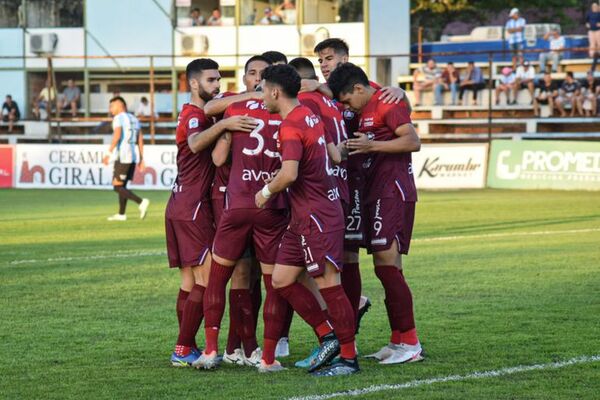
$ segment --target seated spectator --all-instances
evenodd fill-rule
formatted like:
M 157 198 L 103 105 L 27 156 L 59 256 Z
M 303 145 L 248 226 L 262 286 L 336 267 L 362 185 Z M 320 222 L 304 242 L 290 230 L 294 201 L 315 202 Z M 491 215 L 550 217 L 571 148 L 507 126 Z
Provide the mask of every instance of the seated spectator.
M 559 111 L 562 117 L 566 117 L 565 106 L 571 106 L 571 116 L 574 116 L 576 109 L 579 115 L 583 115 L 580 95 L 581 89 L 580 83 L 573 78 L 573 73 L 569 71 L 564 82 L 562 84 L 559 90 L 559 94 L 556 100 L 556 107 Z
M 540 71 L 546 71 L 546 65 L 549 58 L 552 62 L 552 72 L 557 72 L 561 58 L 564 56 L 562 51 L 565 47 L 565 40 L 563 36 L 561 36 L 558 30 L 555 29 L 545 34 L 544 39 L 549 41 L 549 47 L 550 51 L 540 53 L 539 59 L 540 67 Z
M 528 89 L 531 97 L 530 104 L 533 104 L 534 92 L 535 68 L 531 65 L 529 61 L 524 61 L 523 64 L 518 67 L 515 76 L 515 80 L 513 88 L 514 93 L 515 97 L 515 102 L 518 95 L 519 90 L 524 89 Z
M 535 96 L 533 105 L 534 107 L 534 113 L 536 117 L 540 117 L 540 104 L 549 106 L 550 110 L 549 116 L 553 116 L 553 111 L 555 104 L 555 100 L 558 95 L 558 86 L 556 82 L 552 80 L 551 74 L 549 72 L 545 72 L 542 80 L 538 83 Z
M 72 117 L 76 117 L 80 106 L 80 101 L 81 93 L 79 88 L 75 85 L 73 80 L 69 79 L 67 82 L 67 85 L 63 91 L 62 96 L 63 97 L 59 97 L 58 103 L 58 107 L 61 111 L 65 110 L 70 109 Z
M 56 90 L 53 86 L 50 91 L 48 88 L 49 82 L 46 82 L 46 84 L 37 97 L 34 99 L 32 112 L 35 118 L 40 119 L 41 115 L 40 109 L 46 110 L 47 114 L 51 113 L 52 107 L 50 103 L 54 101 L 56 97 Z
M 206 24 L 206 22 L 205 18 L 201 15 L 200 10 L 199 8 L 193 8 L 190 14 L 190 17 L 192 21 L 192 26 L 202 26 Z
M 434 86 L 438 81 L 441 76 L 441 72 L 433 59 L 429 59 L 426 65 L 416 70 L 413 76 L 413 80 L 414 84 L 413 88 L 415 94 L 416 102 L 415 106 L 419 106 L 422 101 L 422 91 L 433 90 Z
M 463 103 L 462 102 L 463 96 L 465 91 L 469 90 L 473 92 L 473 105 L 477 105 L 478 101 L 477 96 L 479 91 L 485 87 L 485 83 L 483 77 L 482 71 L 479 67 L 475 66 L 473 61 L 469 61 L 467 67 L 466 73 L 464 77 L 460 80 L 459 87 L 459 102 Z
M 221 12 L 219 8 L 214 8 L 207 22 L 207 25 L 212 26 L 220 26 L 222 25 Z
M 514 98 L 511 102 L 511 94 L 516 78 L 515 74 L 513 72 L 512 68 L 508 67 L 504 67 L 502 70 L 502 76 L 497 80 L 495 92 L 495 104 L 499 106 L 500 100 L 500 94 L 505 92 L 506 98 L 506 104 L 515 104 L 516 102 Z M 515 98 L 517 96 L 513 94 Z
M 280 17 L 284 24 L 296 24 L 296 9 L 295 5 L 292 0 L 284 0 L 275 10 L 275 14 Z
M 150 104 L 148 100 L 144 95 L 142 98 L 141 96 L 140 102 L 137 108 L 135 113 L 136 117 L 150 117 L 152 114 Z M 154 115 L 156 117 L 158 117 L 158 114 L 155 110 Z
M 8 123 L 8 131 L 9 133 L 13 131 L 14 123 L 20 119 L 20 112 L 17 103 L 13 101 L 11 95 L 6 95 L 5 101 L 2 106 L 2 120 Z
M 451 94 L 451 105 L 456 105 L 456 101 L 458 92 L 459 82 L 459 74 L 452 62 L 448 62 L 447 66 L 442 73 L 439 82 L 435 86 L 435 105 L 443 105 L 443 92 L 450 90 Z
M 582 106 L 585 116 L 591 117 L 597 115 L 597 99 L 600 92 L 600 86 L 599 82 L 595 79 L 592 72 L 589 70 L 583 83 L 582 86 L 581 96 Z
M 282 22 L 281 17 L 276 14 L 270 7 L 266 7 L 264 10 L 264 17 L 258 22 L 262 25 L 264 25 L 281 24 Z

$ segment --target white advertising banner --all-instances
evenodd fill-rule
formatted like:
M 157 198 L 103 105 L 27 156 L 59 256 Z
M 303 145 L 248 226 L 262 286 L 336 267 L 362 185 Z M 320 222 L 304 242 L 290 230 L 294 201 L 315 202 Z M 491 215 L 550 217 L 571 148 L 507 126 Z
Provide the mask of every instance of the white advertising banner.
M 33 188 L 112 189 L 113 164 L 106 166 L 101 162 L 107 149 L 107 145 L 78 145 L 74 144 L 58 145 L 20 144 L 16 146 L 15 183 L 16 188 Z M 134 178 L 127 187 L 142 189 L 170 190 L 176 176 L 176 155 L 177 149 L 175 145 L 145 145 L 144 150 L 144 160 L 146 167 L 142 173 L 136 168 Z
M 452 189 L 481 188 L 485 187 L 487 160 L 487 144 L 423 144 L 420 151 L 412 154 L 413 168 L 417 189 Z

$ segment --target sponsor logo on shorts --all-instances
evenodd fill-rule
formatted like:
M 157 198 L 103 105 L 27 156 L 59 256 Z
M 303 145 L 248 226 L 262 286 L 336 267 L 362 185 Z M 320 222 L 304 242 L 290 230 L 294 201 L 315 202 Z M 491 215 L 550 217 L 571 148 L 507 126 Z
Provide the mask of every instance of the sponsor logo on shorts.
M 387 243 L 387 239 L 385 238 L 381 238 L 379 239 L 375 239 L 371 240 L 371 245 L 386 245 Z
M 307 266 L 307 271 L 309 272 L 313 272 L 318 270 L 319 269 L 319 265 L 317 263 L 313 263 Z

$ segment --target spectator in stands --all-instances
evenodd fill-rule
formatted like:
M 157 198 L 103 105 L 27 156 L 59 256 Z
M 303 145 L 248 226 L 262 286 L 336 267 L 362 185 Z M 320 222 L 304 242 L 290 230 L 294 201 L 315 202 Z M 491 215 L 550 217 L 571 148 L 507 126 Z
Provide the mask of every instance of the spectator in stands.
M 8 123 L 8 132 L 10 133 L 13 131 L 14 123 L 20 119 L 20 112 L 17 103 L 13 101 L 12 96 L 8 94 L 5 99 L 5 101 L 2 106 L 2 120 Z
M 79 88 L 75 85 L 73 79 L 69 79 L 67 82 L 67 85 L 63 91 L 62 96 L 63 97 L 59 97 L 58 103 L 58 107 L 61 111 L 69 109 L 72 117 L 76 117 L 80 106 L 81 93 Z
M 552 72 L 557 72 L 560 61 L 563 56 L 563 50 L 565 47 L 565 41 L 564 37 L 560 35 L 559 31 L 557 29 L 553 29 L 553 30 L 545 34 L 544 39 L 549 41 L 549 52 L 543 52 L 539 54 L 540 72 L 545 70 L 548 59 L 552 59 Z
M 466 90 L 469 90 L 473 92 L 473 105 L 477 105 L 478 101 L 477 96 L 479 91 L 485 87 L 485 83 L 481 69 L 475 65 L 473 61 L 469 61 L 467 67 L 466 73 L 464 77 L 459 84 L 459 102 L 462 103 L 463 95 Z
M 550 109 L 550 113 L 549 116 L 552 116 L 555 104 L 555 100 L 558 95 L 558 86 L 556 82 L 552 80 L 552 76 L 549 72 L 545 72 L 542 80 L 538 83 L 533 105 L 534 107 L 534 112 L 535 116 L 540 117 L 540 105 L 548 105 Z
M 515 76 L 515 80 L 513 88 L 513 92 L 515 96 L 515 102 L 518 96 L 519 90 L 524 89 L 528 89 L 530 94 L 530 104 L 534 103 L 533 102 L 534 94 L 534 90 L 535 68 L 531 65 L 529 61 L 524 61 L 523 64 L 518 67 Z
M 207 22 L 207 25 L 212 26 L 221 26 L 222 24 L 221 12 L 219 8 L 214 8 Z
M 50 82 L 46 81 L 46 84 L 37 97 L 34 99 L 32 112 L 33 112 L 35 118 L 40 119 L 41 115 L 40 109 L 45 110 L 49 114 L 52 109 L 51 103 L 55 100 L 56 96 L 56 90 L 53 86 L 49 91 L 48 87 Z
M 435 86 L 435 105 L 443 105 L 443 92 L 450 90 L 451 94 L 451 105 L 456 105 L 456 101 L 458 92 L 460 78 L 458 72 L 454 66 L 453 62 L 448 62 L 447 66 L 442 73 L 439 81 Z
M 585 79 L 582 85 L 581 97 L 582 103 L 582 108 L 586 116 L 590 117 L 597 115 L 597 99 L 600 94 L 600 87 L 599 82 L 595 79 L 592 71 L 588 71 Z
M 502 76 L 497 80 L 495 92 L 495 104 L 499 106 L 500 100 L 500 94 L 505 92 L 506 98 L 506 104 L 515 104 L 516 93 L 513 93 L 513 100 L 511 100 L 511 92 L 513 92 L 514 85 L 516 80 L 516 76 L 513 71 L 510 67 L 504 67 L 502 70 Z
M 296 9 L 295 5 L 292 0 L 284 0 L 275 10 L 275 14 L 280 17 L 284 24 L 296 24 Z
M 598 56 L 599 51 L 600 53 L 600 8 L 597 2 L 593 2 L 591 5 L 591 9 L 586 16 L 586 26 L 588 29 L 589 51 L 589 57 L 593 58 L 592 71 L 594 72 L 596 67 Z
M 571 107 L 571 116 L 574 116 L 576 109 L 579 115 L 583 115 L 580 95 L 581 89 L 580 83 L 574 79 L 573 72 L 569 71 L 564 82 L 562 84 L 559 90 L 559 94 L 556 100 L 556 107 L 563 118 L 567 116 L 565 109 L 567 105 Z
M 505 29 L 507 36 L 508 43 L 512 53 L 512 68 L 515 69 L 517 64 L 517 59 L 519 59 L 519 65 L 523 60 L 523 55 L 522 51 L 524 47 L 525 40 L 524 33 L 526 22 L 524 18 L 520 17 L 520 11 L 516 8 L 512 8 L 509 14 L 509 20 L 506 22 Z
M 246 17 L 245 21 L 245 25 L 254 25 L 256 20 L 256 14 L 257 12 L 256 8 L 253 8 L 252 12 Z
M 135 113 L 136 117 L 140 118 L 141 117 L 150 117 L 152 114 L 150 104 L 148 100 L 145 96 L 141 97 L 141 98 Z M 154 115 L 157 119 L 158 115 L 158 114 L 155 110 Z
M 192 26 L 202 26 L 206 24 L 206 21 L 204 17 L 200 12 L 200 8 L 193 8 L 190 14 L 190 17 L 192 21 Z
M 426 65 L 416 70 L 413 76 L 414 90 L 416 101 L 415 106 L 419 106 L 422 101 L 422 92 L 428 90 L 433 90 L 434 86 L 439 80 L 441 76 L 441 71 L 436 65 L 435 60 L 429 59 Z
M 270 7 L 266 7 L 264 10 L 264 15 L 262 19 L 258 22 L 262 25 L 268 25 L 281 24 L 282 22 L 281 17 L 276 14 Z

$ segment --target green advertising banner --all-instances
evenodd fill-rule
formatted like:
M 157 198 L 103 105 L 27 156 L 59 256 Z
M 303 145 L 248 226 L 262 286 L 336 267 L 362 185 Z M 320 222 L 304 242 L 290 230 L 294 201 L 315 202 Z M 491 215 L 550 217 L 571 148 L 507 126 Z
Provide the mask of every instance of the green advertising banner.
M 488 186 L 494 188 L 537 189 L 587 190 L 600 190 L 600 142 L 523 140 L 492 140 L 488 172 Z

